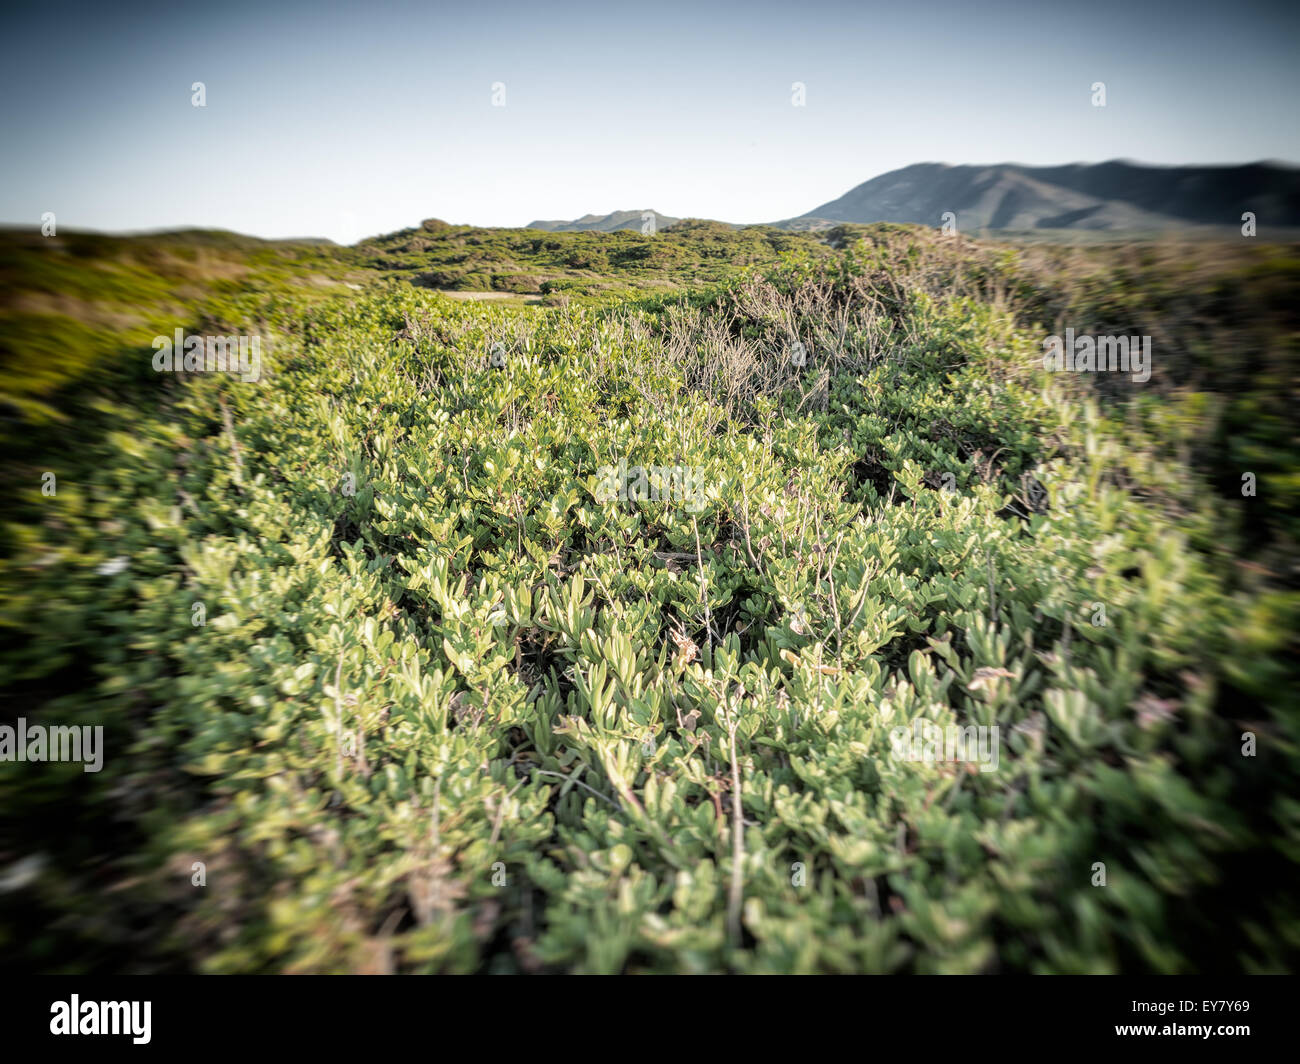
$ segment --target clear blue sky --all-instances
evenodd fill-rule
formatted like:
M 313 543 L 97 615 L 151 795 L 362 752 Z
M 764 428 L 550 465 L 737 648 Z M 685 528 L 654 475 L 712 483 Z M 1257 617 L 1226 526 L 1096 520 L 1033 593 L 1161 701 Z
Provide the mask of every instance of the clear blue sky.
M 502 227 L 625 208 L 756 223 L 803 213 L 873 176 L 915 162 L 1054 164 L 1122 158 L 1166 164 L 1299 159 L 1300 3 L 1264 3 L 948 0 L 635 3 L 552 0 L 438 3 L 206 2 L 62 4 L 55 0 L 1 14 L 0 221 L 37 225 L 43 211 L 55 211 L 61 226 L 117 230 L 202 224 L 264 236 L 319 235 L 347 242 L 432 217 Z M 1090 106 L 1090 85 L 1106 82 L 1107 107 Z M 194 81 L 206 83 L 207 107 L 190 106 Z M 791 83 L 806 83 L 807 106 L 791 106 Z M 492 107 L 492 83 L 506 85 L 506 107 Z

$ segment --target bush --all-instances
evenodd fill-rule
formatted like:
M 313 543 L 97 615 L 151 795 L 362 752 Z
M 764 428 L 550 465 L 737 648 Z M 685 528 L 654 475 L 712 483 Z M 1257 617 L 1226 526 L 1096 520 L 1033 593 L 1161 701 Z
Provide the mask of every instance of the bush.
M 58 764 L 0 776 L 0 798 L 16 825 L 4 862 L 41 852 L 44 864 L 8 914 L 3 941 L 39 968 L 227 971 L 1042 972 L 1293 970 L 1296 960 L 1297 767 L 1295 590 L 1241 573 L 1239 496 L 1216 489 L 1178 447 L 1212 403 L 1118 405 L 1041 369 L 1039 327 L 999 296 L 1017 265 L 1001 253 L 884 233 L 828 264 L 807 260 L 681 297 L 613 298 L 556 308 L 457 302 L 405 283 L 313 301 L 279 291 L 221 306 L 222 315 L 280 338 L 257 385 L 197 374 L 96 406 L 71 446 L 32 440 L 31 464 L 61 471 L 56 498 L 25 479 L 0 599 L 12 698 L 33 721 L 105 723 L 112 757 L 88 785 Z M 894 730 L 917 724 L 998 730 L 996 767 L 901 757 Z M 609 466 L 693 472 L 659 499 L 608 497 Z M 191 886 L 196 861 L 217 890 Z

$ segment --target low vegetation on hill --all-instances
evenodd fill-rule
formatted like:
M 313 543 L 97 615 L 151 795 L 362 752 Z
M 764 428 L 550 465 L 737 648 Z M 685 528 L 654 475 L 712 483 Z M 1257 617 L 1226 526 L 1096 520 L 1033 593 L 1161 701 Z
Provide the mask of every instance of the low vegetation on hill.
M 98 774 L 74 764 L 0 764 L 0 799 L 13 825 L 0 844 L 7 907 L 0 952 L 46 971 L 1153 972 L 1294 970 L 1300 951 L 1297 654 L 1296 250 L 1024 249 L 974 243 L 904 226 L 846 227 L 815 235 L 685 222 L 655 236 L 472 229 L 433 222 L 350 248 L 199 237 L 70 239 L 58 248 L 7 238 L 6 376 L 9 516 L 0 561 L 1 664 L 14 714 L 48 724 L 104 726 L 107 756 Z M 1065 329 L 1153 336 L 1156 369 L 1148 383 L 1043 371 L 1043 336 Z M 176 327 L 265 337 L 262 377 L 153 373 L 149 337 Z M 997 765 L 904 757 L 895 734 L 918 723 L 994 731 Z M 570 295 L 533 306 L 450 300 L 434 288 Z M 612 469 L 671 471 L 646 492 L 609 491 Z
M 358 249 L 375 268 L 415 273 L 415 283 L 437 289 L 510 292 L 559 296 L 625 295 L 647 289 L 672 289 L 725 282 L 744 268 L 775 266 L 795 256 L 822 258 L 829 254 L 828 245 L 816 236 L 762 227 L 739 229 L 715 221 L 684 220 L 652 235 L 630 230 L 611 232 L 557 232 L 451 226 L 432 220 L 417 228 L 362 242 Z

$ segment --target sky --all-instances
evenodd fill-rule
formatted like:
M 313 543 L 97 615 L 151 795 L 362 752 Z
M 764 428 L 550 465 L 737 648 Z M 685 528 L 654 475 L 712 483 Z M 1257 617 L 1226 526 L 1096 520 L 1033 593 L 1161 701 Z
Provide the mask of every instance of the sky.
M 38 227 L 43 212 L 54 212 L 61 227 L 118 231 L 195 226 L 224 228 L 264 237 L 322 236 L 346 243 L 436 217 L 455 223 L 508 227 L 624 209 L 750 223 L 801 215 L 871 177 L 917 162 L 1058 164 L 1122 158 L 1161 165 L 1300 159 L 1300 3 L 1082 0 L 1063 2 L 749 0 L 745 3 L 504 0 L 417 3 L 104 1 L 93 6 L 49 1 L 6 7 L 0 21 L 0 222 Z M 1105 84 L 1106 107 L 1093 106 L 1093 83 Z M 203 82 L 204 107 L 194 106 L 194 82 Z

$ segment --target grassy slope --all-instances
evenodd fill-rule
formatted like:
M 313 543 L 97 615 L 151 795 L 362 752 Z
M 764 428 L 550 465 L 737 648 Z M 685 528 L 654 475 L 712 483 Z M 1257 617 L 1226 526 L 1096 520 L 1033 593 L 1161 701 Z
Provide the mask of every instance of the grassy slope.
M 812 242 L 768 284 L 757 279 L 665 298 L 669 285 L 735 275 L 705 233 L 647 266 L 639 235 L 546 234 L 478 233 L 495 276 L 581 270 L 554 257 L 597 248 L 604 262 L 567 307 L 458 304 L 405 283 L 475 246 L 456 229 L 356 249 L 246 250 L 267 283 L 207 281 L 185 316 L 274 333 L 272 372 L 255 387 L 211 378 L 159 381 L 116 359 L 49 404 L 77 411 L 77 427 L 36 430 L 22 470 L 58 469 L 56 499 L 25 478 L 5 569 L 6 668 L 17 709 L 50 721 L 106 724 L 112 756 L 98 777 L 64 766 L 0 766 L 0 800 L 25 814 L 0 859 L 46 854 L 38 891 L 21 893 L 0 950 L 42 968 L 116 966 L 257 970 L 1274 970 L 1295 968 L 1296 716 L 1287 698 L 1297 610 L 1287 559 L 1294 441 L 1266 419 L 1293 383 L 1292 260 L 1265 248 L 1212 268 L 1148 250 L 1118 264 L 1075 251 L 1039 260 L 879 229 L 846 260 Z M 1164 321 L 1171 353 L 1147 403 L 1107 402 L 1031 368 L 1044 323 L 1078 321 L 1085 309 L 1127 333 Z M 919 715 L 1003 728 L 1003 767 L 987 775 L 892 760 L 886 726 Z M 595 501 L 596 469 L 618 455 L 632 464 L 700 466 L 709 495 L 703 509 Z M 48 283 L 114 352 L 148 340 L 85 313 L 99 275 L 125 274 L 161 308 L 178 285 L 158 263 L 126 272 L 116 245 L 75 284 L 68 273 Z M 1206 443 L 1224 435 L 1262 461 L 1259 503 L 1232 491 L 1233 461 Z M 399 281 L 336 297 L 308 281 L 382 264 Z M 740 895 L 733 894 L 733 752 L 743 811 Z M 811 365 L 796 371 L 785 355 L 792 335 L 809 343 Z M 781 251 L 753 233 L 755 262 L 771 272 Z M 1257 435 L 1243 443 L 1224 424 L 1235 409 Z M 1260 757 L 1239 756 L 1244 728 L 1259 734 Z M 487 365 L 490 344 L 508 348 L 505 370 Z M 1091 886 L 1093 862 L 1107 863 L 1108 887 Z M 128 569 L 101 576 L 95 566 L 117 556 Z M 191 886 L 193 862 L 207 864 L 207 887 Z M 1013 675 L 978 683 L 981 667 Z
M 816 236 L 760 227 L 737 230 L 717 222 L 686 220 L 651 236 L 628 230 L 611 233 L 489 229 L 455 226 L 429 219 L 422 226 L 364 242 L 358 248 L 376 268 L 412 272 L 418 284 L 440 289 L 534 293 L 561 296 L 627 295 L 633 292 L 715 284 L 731 279 L 741 267 L 771 267 L 792 256 L 829 257 L 828 244 Z

